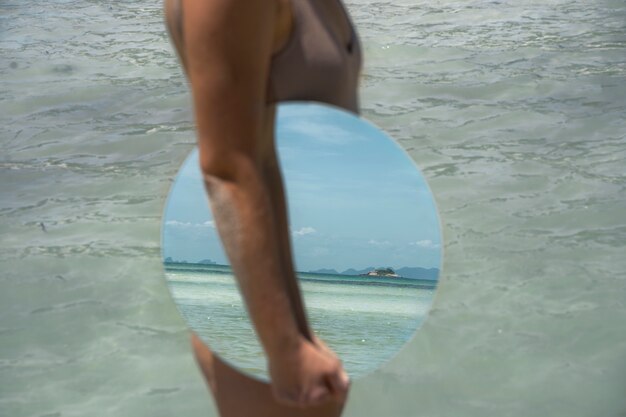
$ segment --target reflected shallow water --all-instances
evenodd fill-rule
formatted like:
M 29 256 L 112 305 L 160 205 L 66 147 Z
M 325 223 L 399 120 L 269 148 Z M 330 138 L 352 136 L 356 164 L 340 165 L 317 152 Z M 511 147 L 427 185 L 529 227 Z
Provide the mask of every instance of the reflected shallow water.
M 393 357 L 407 342 L 425 319 L 431 306 L 437 282 L 403 278 L 376 278 L 330 274 L 298 273 L 299 283 L 307 309 L 307 314 L 311 328 L 341 359 L 345 370 L 352 379 L 361 378 L 374 371 Z M 230 267 L 220 265 L 176 264 L 165 264 L 167 283 L 178 308 L 191 329 L 220 357 L 248 374 L 268 381 L 266 358 L 253 328 Z

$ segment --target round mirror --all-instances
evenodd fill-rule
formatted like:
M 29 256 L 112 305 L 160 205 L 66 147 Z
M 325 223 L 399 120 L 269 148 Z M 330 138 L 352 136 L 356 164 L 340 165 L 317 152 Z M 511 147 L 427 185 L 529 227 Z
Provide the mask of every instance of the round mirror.
M 286 189 L 294 260 L 311 327 L 339 356 L 351 378 L 363 376 L 390 360 L 409 340 L 425 318 L 433 301 L 442 259 L 440 226 L 433 197 L 419 170 L 402 148 L 378 128 L 352 113 L 336 107 L 313 102 L 288 102 L 279 104 L 277 111 L 276 141 Z M 250 375 L 267 380 L 266 359 L 247 313 L 217 233 L 200 173 L 197 148 L 186 159 L 170 191 L 164 214 L 162 234 L 162 250 L 166 279 L 174 300 L 189 325 L 220 358 Z

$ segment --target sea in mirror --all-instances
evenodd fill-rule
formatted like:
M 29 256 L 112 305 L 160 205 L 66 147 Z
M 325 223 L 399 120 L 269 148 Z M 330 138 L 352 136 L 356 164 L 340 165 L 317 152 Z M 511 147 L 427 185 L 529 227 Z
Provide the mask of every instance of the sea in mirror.
M 312 273 L 300 272 L 298 277 L 305 300 L 310 323 L 317 336 L 323 340 L 339 355 L 346 370 L 351 377 L 363 376 L 391 358 L 409 340 L 426 316 L 432 302 L 437 281 L 426 279 Z M 178 307 L 190 327 L 215 350 L 228 353 L 226 359 L 235 357 L 237 368 L 262 379 L 267 379 L 265 356 L 252 327 L 236 285 L 236 281 L 229 266 L 182 263 L 165 263 L 167 282 Z

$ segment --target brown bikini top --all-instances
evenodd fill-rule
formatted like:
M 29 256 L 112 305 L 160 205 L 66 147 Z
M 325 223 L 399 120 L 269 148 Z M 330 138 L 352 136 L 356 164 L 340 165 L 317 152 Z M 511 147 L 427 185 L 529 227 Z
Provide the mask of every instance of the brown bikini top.
M 270 68 L 267 103 L 283 101 L 317 101 L 337 106 L 359 114 L 358 84 L 362 63 L 362 52 L 359 38 L 355 28 L 343 4 L 340 4 L 345 19 L 349 22 L 351 30 L 351 38 L 347 45 L 338 39 L 338 34 L 333 32 L 329 25 L 329 20 L 316 0 L 292 0 L 293 20 L 292 32 L 286 46 L 272 57 Z
M 293 22 L 292 31 L 286 45 L 271 58 L 266 104 L 284 101 L 317 101 L 337 106 L 359 114 L 358 84 L 362 63 L 362 54 L 360 40 L 355 28 L 341 0 L 329 0 L 338 2 L 344 16 L 350 27 L 351 38 L 347 44 L 343 44 L 329 26 L 329 20 L 318 0 L 292 0 Z M 177 43 L 182 43 L 182 8 L 179 0 L 172 0 L 172 13 L 167 22 L 170 33 L 178 39 Z

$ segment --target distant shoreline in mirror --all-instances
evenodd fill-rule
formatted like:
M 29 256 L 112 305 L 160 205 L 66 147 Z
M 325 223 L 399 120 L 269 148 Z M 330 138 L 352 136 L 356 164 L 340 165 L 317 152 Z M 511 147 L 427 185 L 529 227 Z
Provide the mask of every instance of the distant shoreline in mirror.
M 396 269 L 386 266 L 372 267 L 363 268 L 359 270 L 352 268 L 339 272 L 336 269 L 324 268 L 316 270 L 302 271 L 296 271 L 296 273 L 301 274 L 336 275 L 344 276 L 348 277 L 353 276 L 362 276 L 411 279 L 430 282 L 433 286 L 437 285 L 439 274 L 439 268 L 407 267 L 401 267 Z M 175 269 L 183 267 L 202 267 L 208 265 L 230 268 L 232 266 L 225 264 L 220 264 L 207 258 L 196 262 L 181 260 L 173 260 L 170 256 L 163 261 L 166 269 Z

